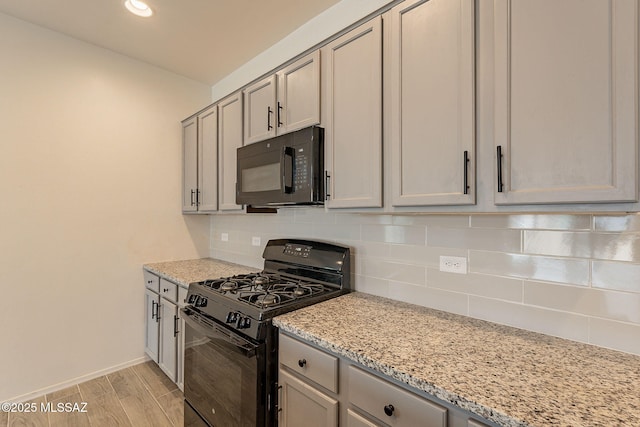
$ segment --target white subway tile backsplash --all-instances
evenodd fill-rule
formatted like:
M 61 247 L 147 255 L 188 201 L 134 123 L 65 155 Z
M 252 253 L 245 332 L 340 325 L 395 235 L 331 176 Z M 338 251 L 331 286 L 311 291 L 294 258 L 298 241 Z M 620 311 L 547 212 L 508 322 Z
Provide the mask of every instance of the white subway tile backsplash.
M 560 258 L 482 251 L 470 251 L 469 262 L 469 271 L 474 272 L 493 275 L 530 279 L 580 285 L 589 285 L 589 261 L 578 259 Z
M 595 231 L 620 232 L 640 232 L 640 214 L 635 214 L 631 215 L 599 215 L 594 217 Z
M 362 259 L 362 267 L 360 273 L 363 276 L 379 278 L 421 285 L 424 285 L 426 281 L 426 271 L 424 267 L 407 264 L 398 263 L 369 258 Z
M 530 306 L 480 297 L 470 296 L 469 305 L 469 316 L 515 327 L 582 342 L 588 342 L 588 317 L 569 313 Z
M 522 302 L 523 298 L 523 281 L 520 279 L 514 279 L 473 273 L 464 275 L 452 273 L 442 272 L 436 269 L 427 269 L 427 286 L 444 290 L 498 299 L 509 300 L 516 302 Z
M 362 226 L 361 230 L 362 240 L 367 241 L 391 243 L 417 245 L 425 245 L 425 240 L 426 230 L 424 226 L 405 226 L 383 225 L 371 225 L 367 224 Z
M 327 240 L 329 239 L 352 240 L 361 240 L 361 230 L 360 225 L 354 224 L 338 224 L 316 223 L 318 224 L 304 225 L 308 232 L 310 226 L 312 230 L 312 237 Z M 301 226 L 304 224 L 296 224 Z
M 352 247 L 353 288 L 360 291 L 575 340 L 640 354 L 640 286 L 640 215 L 598 214 L 426 214 L 360 214 L 314 208 L 279 209 L 277 214 L 228 214 L 211 216 L 210 253 L 213 257 L 258 268 L 262 267 L 262 251 L 267 239 L 290 237 L 330 241 Z M 439 259 L 442 255 L 468 258 L 468 275 L 439 272 Z M 251 247 L 252 235 L 262 238 L 262 247 Z M 221 233 L 228 233 L 229 241 L 221 241 Z
M 589 342 L 595 345 L 640 355 L 640 325 L 635 325 L 608 320 L 595 318 L 589 319 Z
M 463 315 L 467 315 L 468 309 L 468 295 L 461 293 L 449 292 L 443 290 L 423 287 L 406 283 L 392 282 L 389 285 L 389 297 L 394 299 L 435 309 Z
M 568 312 L 609 319 L 640 324 L 640 294 L 635 294 L 613 291 L 571 286 L 562 286 L 555 284 L 524 281 L 524 304 L 531 305 Z
M 592 261 L 592 286 L 607 289 L 634 292 L 640 294 L 640 264 L 618 262 Z
M 521 232 L 518 230 L 475 229 L 460 229 L 431 227 L 427 227 L 427 246 L 448 247 L 505 252 L 521 252 Z
M 496 228 L 508 229 L 573 230 L 589 230 L 591 227 L 591 215 L 576 215 L 556 214 L 558 215 L 538 214 L 498 215 L 484 215 L 480 214 L 471 216 L 471 227 Z
M 636 262 L 640 262 L 640 234 L 627 233 L 623 234 L 602 233 L 545 231 L 524 231 L 524 252 L 534 254 L 612 260 Z
M 389 281 L 382 279 L 374 278 L 357 275 L 355 279 L 355 286 L 352 286 L 354 290 L 383 297 L 389 297 Z

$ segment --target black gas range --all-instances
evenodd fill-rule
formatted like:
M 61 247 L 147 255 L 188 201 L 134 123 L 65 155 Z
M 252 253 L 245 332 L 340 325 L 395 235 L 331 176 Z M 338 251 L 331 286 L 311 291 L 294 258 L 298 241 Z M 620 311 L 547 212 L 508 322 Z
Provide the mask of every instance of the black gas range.
M 276 426 L 277 420 L 277 332 L 272 323 L 273 317 L 349 292 L 351 287 L 350 250 L 346 247 L 306 240 L 282 239 L 268 241 L 263 253 L 264 271 L 212 279 L 190 284 L 187 297 L 187 305 L 182 312 L 185 323 L 185 426 Z

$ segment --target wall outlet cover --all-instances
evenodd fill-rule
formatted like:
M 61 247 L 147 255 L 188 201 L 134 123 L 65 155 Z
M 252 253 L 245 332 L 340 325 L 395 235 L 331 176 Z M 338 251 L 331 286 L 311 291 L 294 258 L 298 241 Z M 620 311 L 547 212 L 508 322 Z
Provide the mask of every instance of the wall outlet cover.
M 229 234 L 227 233 L 221 233 L 221 241 L 229 241 Z
M 462 274 L 467 274 L 467 258 L 465 257 L 444 256 L 440 256 L 440 271 L 447 272 Z
M 252 245 L 255 246 L 260 246 L 261 244 L 261 238 L 259 237 L 253 236 L 252 239 Z

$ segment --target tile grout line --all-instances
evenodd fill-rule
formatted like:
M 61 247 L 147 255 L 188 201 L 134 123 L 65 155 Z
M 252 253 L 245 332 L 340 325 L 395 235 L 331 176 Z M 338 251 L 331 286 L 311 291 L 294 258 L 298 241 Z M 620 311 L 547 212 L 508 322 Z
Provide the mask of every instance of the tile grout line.
M 163 407 L 159 402 L 152 392 L 150 388 L 150 385 L 148 386 L 145 380 L 140 376 L 136 370 L 132 368 L 132 369 L 134 373 L 138 378 L 141 382 L 143 386 L 148 391 L 151 396 L 151 397 L 161 410 L 171 425 L 175 425 L 171 419 Z M 172 391 L 165 394 L 169 394 L 173 392 L 173 389 Z M 160 397 L 164 396 L 163 394 L 162 396 L 158 396 Z M 178 427 L 182 427 L 180 426 L 175 426 Z
M 123 404 L 122 405 L 121 399 L 116 391 L 107 375 L 105 375 L 105 377 L 109 385 L 113 391 L 118 402 L 129 422 L 131 426 L 134 426 L 133 422 L 131 418 Z

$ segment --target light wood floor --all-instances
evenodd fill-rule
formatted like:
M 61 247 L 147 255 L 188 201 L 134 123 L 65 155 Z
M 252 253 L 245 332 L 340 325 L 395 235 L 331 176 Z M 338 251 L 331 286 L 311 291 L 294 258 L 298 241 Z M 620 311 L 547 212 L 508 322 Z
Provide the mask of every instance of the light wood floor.
M 154 362 L 149 361 L 44 396 L 31 401 L 36 404 L 38 411 L 33 413 L 14 413 L 0 412 L 0 427 L 68 427 L 83 426 L 96 427 L 139 426 L 162 427 L 183 427 L 183 394 L 177 387 L 158 367 Z M 52 408 L 57 408 L 59 403 L 79 404 L 86 402 L 86 412 L 41 412 L 41 403 Z

